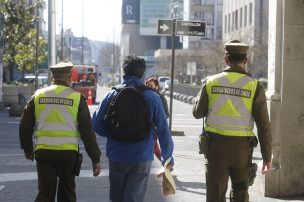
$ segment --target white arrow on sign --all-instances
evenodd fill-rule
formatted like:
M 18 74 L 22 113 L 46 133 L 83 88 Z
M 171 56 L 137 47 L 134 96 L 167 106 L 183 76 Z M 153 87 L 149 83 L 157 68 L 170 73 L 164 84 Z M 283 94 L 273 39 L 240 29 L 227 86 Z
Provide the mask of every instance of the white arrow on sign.
M 165 24 L 164 24 L 160 26 L 160 29 L 164 30 L 162 31 L 164 32 L 170 28 Z

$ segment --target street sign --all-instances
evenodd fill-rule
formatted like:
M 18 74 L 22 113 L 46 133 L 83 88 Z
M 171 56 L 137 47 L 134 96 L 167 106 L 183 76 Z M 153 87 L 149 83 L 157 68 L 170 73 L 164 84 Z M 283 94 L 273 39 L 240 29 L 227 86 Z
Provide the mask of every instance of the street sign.
M 158 34 L 165 35 L 172 35 L 173 27 L 172 23 L 174 22 L 171 20 L 158 20 Z
M 176 35 L 191 36 L 196 36 L 205 37 L 206 35 L 205 31 L 206 29 L 206 23 L 202 21 L 177 21 L 176 24 Z
M 206 27 L 206 23 L 202 21 L 183 21 L 177 20 L 176 22 L 176 26 L 175 35 L 190 36 L 194 36 L 205 37 L 206 35 L 206 31 L 205 33 Z M 163 35 L 172 35 L 173 29 L 173 21 L 171 20 L 158 20 L 158 34 Z
M 187 62 L 187 75 L 193 76 L 191 75 L 196 75 L 196 62 Z

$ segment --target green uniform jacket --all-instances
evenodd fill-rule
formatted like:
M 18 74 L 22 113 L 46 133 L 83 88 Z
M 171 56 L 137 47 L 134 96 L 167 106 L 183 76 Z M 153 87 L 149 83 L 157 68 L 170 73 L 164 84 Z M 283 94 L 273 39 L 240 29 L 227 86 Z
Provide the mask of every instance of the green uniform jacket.
M 77 119 L 78 125 L 78 129 L 80 133 L 81 140 L 83 141 L 86 151 L 94 164 L 100 162 L 100 158 L 101 154 L 100 150 L 96 141 L 96 137 L 95 133 L 92 128 L 91 118 L 90 114 L 85 97 L 81 96 L 78 111 Z M 32 139 L 34 132 L 34 128 L 36 120 L 35 115 L 35 111 L 34 96 L 32 96 L 25 107 L 23 114 L 21 118 L 19 129 L 19 136 L 21 147 L 24 151 L 24 152 L 29 153 L 33 152 L 33 143 Z M 57 82 L 54 84 L 67 86 L 67 84 L 59 82 Z
M 271 162 L 272 148 L 272 142 L 271 129 L 270 125 L 268 112 L 267 107 L 265 92 L 260 83 L 258 81 L 256 91 L 254 96 L 252 108 L 252 115 L 256 124 L 258 133 L 258 137 L 260 144 L 263 161 L 267 162 Z M 208 112 L 208 97 L 206 89 L 206 85 L 204 81 L 202 88 L 197 97 L 195 104 L 193 108 L 193 116 L 198 119 L 198 118 L 202 118 L 207 116 Z M 228 67 L 223 71 L 228 72 L 235 72 L 244 74 L 248 75 L 242 67 Z

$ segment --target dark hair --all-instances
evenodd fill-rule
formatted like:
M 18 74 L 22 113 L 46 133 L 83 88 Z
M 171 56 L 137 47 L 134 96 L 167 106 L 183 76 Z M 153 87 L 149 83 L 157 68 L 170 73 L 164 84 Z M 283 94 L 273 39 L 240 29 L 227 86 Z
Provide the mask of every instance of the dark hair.
M 153 77 L 149 77 L 145 82 L 145 84 L 146 86 L 148 82 L 153 81 L 156 87 L 160 87 L 160 85 L 158 80 L 155 76 L 151 76 Z
M 226 54 L 227 59 L 231 62 L 240 62 L 244 61 L 247 57 L 247 56 L 246 54 L 242 54 L 228 53 L 230 54 Z
M 122 67 L 123 71 L 125 76 L 135 76 L 141 79 L 143 76 L 145 72 L 146 68 L 146 63 L 144 59 L 136 56 L 133 54 L 126 56 L 123 62 Z

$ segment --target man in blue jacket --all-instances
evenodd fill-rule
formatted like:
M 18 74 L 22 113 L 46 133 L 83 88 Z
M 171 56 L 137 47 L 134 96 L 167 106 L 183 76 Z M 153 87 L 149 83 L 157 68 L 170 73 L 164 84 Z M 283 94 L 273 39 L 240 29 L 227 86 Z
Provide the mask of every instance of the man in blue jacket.
M 114 140 L 108 133 L 107 124 L 104 118 L 110 102 L 117 93 L 117 91 L 113 89 L 106 95 L 105 95 L 98 108 L 93 115 L 93 126 L 95 131 L 100 135 L 107 138 L 106 153 L 109 160 L 110 197 L 111 202 L 143 202 L 146 191 L 148 179 L 150 172 L 152 163 L 154 156 L 153 148 L 154 144 L 153 130 L 157 130 L 158 137 L 161 149 L 162 163 L 164 166 L 165 161 L 171 157 L 173 152 L 173 143 L 162 102 L 158 94 L 151 90 L 144 90 L 143 93 L 148 106 L 149 111 L 150 129 L 149 136 L 143 140 L 134 142 L 126 142 Z M 124 59 L 122 67 L 124 75 L 122 84 L 126 84 L 128 86 L 139 86 L 144 85 L 144 81 L 142 80 L 146 67 L 145 60 L 134 55 L 129 55 Z M 171 170 L 174 163 L 173 158 L 171 158 L 170 165 Z

